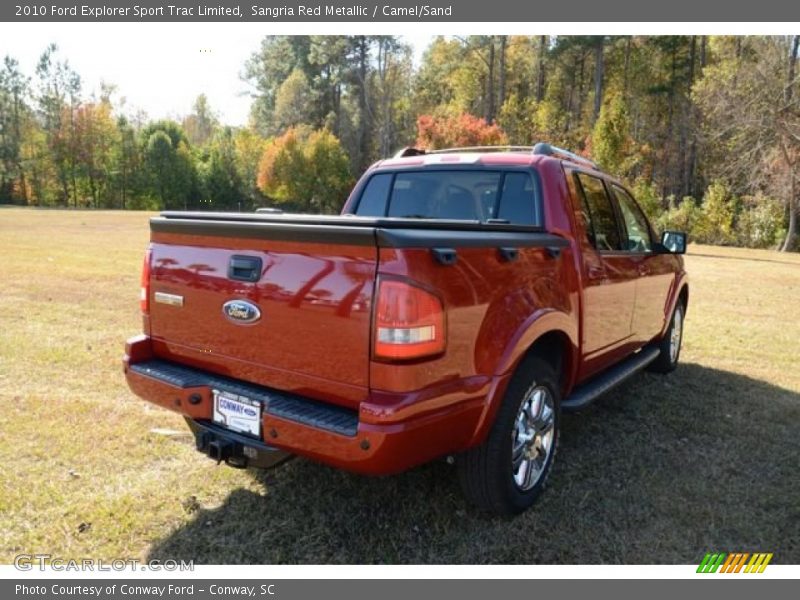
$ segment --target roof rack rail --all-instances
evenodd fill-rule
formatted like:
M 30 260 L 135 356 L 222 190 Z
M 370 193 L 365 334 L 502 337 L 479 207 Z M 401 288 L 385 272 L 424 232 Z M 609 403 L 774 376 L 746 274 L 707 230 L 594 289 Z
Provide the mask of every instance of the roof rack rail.
M 502 145 L 486 145 L 482 146 L 472 146 L 456 147 L 428 150 L 411 147 L 407 147 L 403 148 L 395 154 L 393 158 L 400 158 L 423 155 L 439 154 L 459 152 L 526 152 L 530 153 L 532 150 L 532 146 Z
M 481 146 L 469 146 L 438 149 L 426 152 L 429 154 L 436 154 L 454 152 L 505 152 L 531 152 L 532 148 L 531 146 L 514 145 L 485 145 Z
M 559 147 L 548 144 L 549 143 L 539 142 L 533 148 L 532 153 L 536 155 L 544 155 L 589 165 L 595 170 L 599 170 L 599 165 L 590 159 Z
M 562 148 L 540 141 L 533 146 L 513 145 L 493 145 L 457 147 L 428 150 L 411 147 L 406 147 L 397 152 L 393 158 L 400 158 L 425 155 L 459 152 L 524 152 L 536 155 L 543 155 L 588 165 L 594 169 L 599 170 L 599 165 L 592 160 Z

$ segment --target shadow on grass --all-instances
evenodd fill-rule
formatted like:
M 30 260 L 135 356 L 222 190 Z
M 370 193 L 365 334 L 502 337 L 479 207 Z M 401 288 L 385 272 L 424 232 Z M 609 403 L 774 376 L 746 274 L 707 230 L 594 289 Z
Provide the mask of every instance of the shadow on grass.
M 800 444 L 800 395 L 757 380 L 688 363 L 668 377 L 645 374 L 610 393 L 579 415 L 565 415 L 561 448 L 548 488 L 531 511 L 514 519 L 496 519 L 477 513 L 462 500 L 453 468 L 439 461 L 398 476 L 373 479 L 345 473 L 299 459 L 268 473 L 252 472 L 263 489 L 263 494 L 241 489 L 233 490 L 221 507 L 199 511 L 191 522 L 154 545 L 149 558 L 193 560 L 208 563 L 698 563 L 707 550 L 775 552 L 774 563 L 800 563 L 800 489 L 797 478 Z
M 687 252 L 688 256 L 717 259 L 761 262 L 765 262 L 791 265 L 798 265 L 797 261 L 787 260 L 781 260 L 756 257 L 750 255 L 744 256 L 738 256 L 715 254 L 708 254 L 693 252 Z

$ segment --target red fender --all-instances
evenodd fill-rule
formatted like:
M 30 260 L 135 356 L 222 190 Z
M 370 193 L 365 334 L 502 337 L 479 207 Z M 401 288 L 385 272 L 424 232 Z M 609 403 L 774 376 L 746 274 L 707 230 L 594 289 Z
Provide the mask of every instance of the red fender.
M 577 376 L 579 361 L 578 325 L 574 317 L 552 309 L 543 309 L 534 312 L 513 337 L 499 360 L 492 386 L 487 397 L 487 401 L 478 423 L 470 445 L 477 444 L 483 441 L 488 433 L 514 371 L 531 346 L 546 333 L 557 332 L 564 335 L 569 339 L 569 349 L 571 353 L 563 363 L 569 367 L 569 372 L 564 374 L 565 394 L 571 389 Z
M 665 304 L 664 323 L 659 339 L 666 335 L 667 330 L 669 327 L 672 314 L 679 298 L 684 288 L 686 288 L 688 293 L 688 276 L 686 272 L 682 271 L 677 275 L 669 295 Z

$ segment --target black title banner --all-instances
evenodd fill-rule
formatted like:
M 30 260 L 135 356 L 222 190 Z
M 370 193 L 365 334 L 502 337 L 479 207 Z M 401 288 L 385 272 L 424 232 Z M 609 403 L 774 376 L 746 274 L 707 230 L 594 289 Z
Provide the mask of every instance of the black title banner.
M 795 22 L 800 21 L 800 3 L 783 0 L 762 0 L 756 3 L 739 0 L 673 0 L 669 2 L 643 2 L 639 0 L 573 0 L 569 2 L 505 0 L 404 0 L 361 2 L 350 0 L 305 1 L 277 0 L 213 0 L 207 3 L 175 0 L 166 3 L 144 0 L 138 2 L 57 0 L 26 2 L 15 2 L 0 2 L 0 21 L 51 22 L 68 21 L 133 22 L 177 21 L 196 22 L 305 22 L 552 22 Z

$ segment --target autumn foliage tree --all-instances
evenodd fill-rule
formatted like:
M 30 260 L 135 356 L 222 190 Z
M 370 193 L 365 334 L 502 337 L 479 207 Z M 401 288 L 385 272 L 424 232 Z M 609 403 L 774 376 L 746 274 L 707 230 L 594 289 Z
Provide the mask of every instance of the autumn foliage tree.
M 417 120 L 417 136 L 416 145 L 421 148 L 430 149 L 453 147 L 500 145 L 509 143 L 507 137 L 498 124 L 488 124 L 485 119 L 466 113 L 455 116 L 443 116 L 421 115 Z
M 261 200 L 261 193 L 257 185 L 259 165 L 266 146 L 266 140 L 249 128 L 240 128 L 234 134 L 235 163 L 239 178 L 243 186 L 243 192 L 249 204 L 254 204 Z
M 307 212 L 335 213 L 339 211 L 345 200 L 352 183 L 349 167 L 349 159 L 337 138 L 327 129 L 313 131 L 307 128 L 298 127 L 290 129 L 267 144 L 260 163 L 257 182 L 262 193 L 277 203 L 296 207 Z
M 302 183 L 300 177 L 305 171 L 298 129 L 291 128 L 282 135 L 269 141 L 265 149 L 259 164 L 257 183 L 259 189 L 264 195 L 278 203 L 289 203 L 300 200 L 302 193 Z

